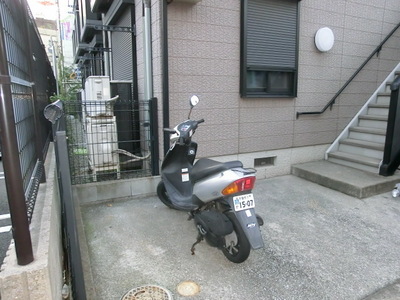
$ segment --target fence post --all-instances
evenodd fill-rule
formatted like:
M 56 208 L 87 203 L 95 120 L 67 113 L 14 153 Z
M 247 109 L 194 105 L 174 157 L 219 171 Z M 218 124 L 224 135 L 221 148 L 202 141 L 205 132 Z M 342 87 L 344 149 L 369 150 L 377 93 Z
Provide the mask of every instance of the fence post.
M 150 130 L 151 152 L 151 166 L 152 174 L 153 176 L 158 175 L 159 175 L 159 150 L 158 127 L 158 119 L 157 98 L 153 98 L 149 100 L 150 118 Z
M 72 194 L 71 185 L 70 164 L 69 166 L 67 139 L 65 131 L 57 131 L 55 134 L 55 148 L 56 152 L 57 174 L 59 182 L 63 212 L 63 226 L 65 230 L 65 240 L 67 244 L 65 246 L 67 252 L 69 264 L 71 271 L 71 276 L 73 295 L 73 299 L 86 300 L 86 294 L 81 257 L 77 228 L 75 210 Z
M 68 150 L 65 121 L 65 117 L 61 100 L 60 100 L 46 106 L 44 113 L 45 118 L 52 123 L 56 162 L 57 174 L 59 188 L 62 208 L 62 220 L 64 231 L 63 235 L 64 239 L 64 247 L 67 254 L 69 267 L 71 272 L 72 292 L 74 299 L 85 300 L 86 295 L 82 264 L 76 220 L 74 201 L 72 194 L 72 186 Z
M 8 69 L 5 42 L 4 37 L 2 21 L 0 17 L 0 123 L 2 143 L 2 147 L 3 163 L 5 175 L 5 180 L 12 224 L 12 232 L 15 244 L 18 265 L 27 265 L 33 261 L 33 252 L 26 206 L 21 169 L 18 152 L 17 139 L 15 129 L 15 120 L 12 102 L 11 82 Z

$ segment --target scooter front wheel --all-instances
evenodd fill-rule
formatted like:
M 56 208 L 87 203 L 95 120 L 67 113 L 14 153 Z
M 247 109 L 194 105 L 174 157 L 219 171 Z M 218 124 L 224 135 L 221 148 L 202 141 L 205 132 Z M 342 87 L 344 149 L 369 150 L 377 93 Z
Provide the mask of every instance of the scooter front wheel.
M 162 203 L 168 207 L 173 209 L 174 207 L 171 202 L 166 191 L 166 189 L 163 181 L 160 181 L 158 185 L 157 186 L 157 194 L 159 198 L 162 202 Z
M 232 262 L 237 263 L 241 263 L 245 261 L 249 256 L 251 248 L 250 244 L 238 220 L 233 212 L 227 212 L 226 215 L 233 225 L 233 231 L 231 234 L 224 236 L 224 245 L 222 251 L 226 258 Z

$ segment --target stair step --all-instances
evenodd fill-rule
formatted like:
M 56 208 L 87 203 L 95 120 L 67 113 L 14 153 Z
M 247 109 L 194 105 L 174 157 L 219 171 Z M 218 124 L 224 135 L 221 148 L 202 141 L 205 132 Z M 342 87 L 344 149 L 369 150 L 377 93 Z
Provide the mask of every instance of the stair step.
M 387 122 L 388 117 L 387 116 L 375 115 L 360 115 L 359 118 L 362 119 L 369 120 L 380 121 Z
M 337 151 L 338 152 L 328 153 L 328 160 L 332 162 L 350 167 L 361 170 L 377 174 L 378 172 L 381 159 L 380 159 L 354 154 Z
M 346 153 L 338 151 L 337 152 L 329 153 L 329 157 L 330 156 L 351 162 L 362 164 L 369 166 L 378 168 L 381 161 L 381 160 L 363 156 L 359 155 Z
M 389 108 L 389 104 L 369 104 L 368 107 L 368 114 L 371 115 L 379 115 L 388 116 Z
M 375 142 L 361 140 L 348 138 L 349 139 L 342 140 L 341 143 L 344 144 L 360 147 L 370 149 L 381 151 L 385 150 L 384 149 L 384 144 Z
M 349 129 L 349 138 L 352 138 L 361 140 L 374 142 L 381 143 L 385 143 L 386 135 L 386 130 L 377 128 L 372 128 L 362 127 L 356 126 L 358 127 L 353 127 Z
M 384 177 L 337 164 L 327 161 L 313 161 L 292 166 L 292 174 L 321 185 L 361 199 L 367 197 L 391 191 L 396 183 L 400 182 L 400 176 L 396 175 L 388 177 Z
M 358 126 L 350 128 L 350 131 L 360 132 L 363 133 L 367 133 L 377 135 L 381 135 L 385 136 L 386 134 L 386 130 L 377 128 L 373 128 Z
M 386 129 L 388 116 L 376 115 L 362 115 L 360 116 L 359 117 L 359 126 L 364 127 L 370 127 L 375 128 Z
M 389 92 L 385 93 L 378 93 L 376 101 L 377 104 L 390 104 L 390 97 L 391 93 Z
M 388 104 L 369 104 L 369 107 L 372 108 L 389 108 L 390 105 Z
M 340 141 L 338 151 L 355 155 L 360 156 L 364 156 L 377 159 L 382 160 L 383 156 L 384 145 L 381 143 L 379 143 L 368 141 L 359 140 L 350 138 Z

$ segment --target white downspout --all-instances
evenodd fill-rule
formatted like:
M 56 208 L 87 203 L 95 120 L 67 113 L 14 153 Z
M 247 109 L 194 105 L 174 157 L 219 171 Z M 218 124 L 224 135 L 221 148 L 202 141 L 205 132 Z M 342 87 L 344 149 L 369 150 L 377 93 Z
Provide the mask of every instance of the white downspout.
M 104 73 L 106 76 L 110 76 L 110 67 L 109 63 L 110 59 L 110 54 L 108 51 L 104 51 L 103 53 L 104 61 Z M 103 48 L 108 48 L 109 44 L 107 42 L 106 44 L 107 38 L 107 36 L 108 32 L 103 30 L 102 32 L 103 42 Z M 105 14 L 103 12 L 102 17 L 102 24 L 104 25 Z M 110 79 L 111 81 L 111 76 Z
M 151 0 L 143 0 L 144 9 L 143 24 L 144 32 L 143 36 L 144 60 L 144 96 L 145 100 L 150 100 L 153 96 L 152 59 L 152 51 L 151 28 Z
M 112 35 L 111 31 L 109 31 L 107 32 L 108 42 L 108 47 L 110 50 L 111 51 L 106 53 L 108 53 L 109 63 L 109 74 L 110 78 L 114 79 L 113 61 L 112 48 L 113 47 L 112 42 Z
M 149 101 L 153 96 L 153 85 L 152 62 L 152 48 L 151 25 L 151 0 L 143 0 L 143 41 L 144 63 L 144 100 Z M 150 138 L 151 140 L 150 131 L 150 110 L 149 112 L 150 106 L 149 104 L 148 109 L 145 109 L 143 116 L 144 132 L 145 136 L 145 140 L 147 141 L 145 150 L 150 152 Z

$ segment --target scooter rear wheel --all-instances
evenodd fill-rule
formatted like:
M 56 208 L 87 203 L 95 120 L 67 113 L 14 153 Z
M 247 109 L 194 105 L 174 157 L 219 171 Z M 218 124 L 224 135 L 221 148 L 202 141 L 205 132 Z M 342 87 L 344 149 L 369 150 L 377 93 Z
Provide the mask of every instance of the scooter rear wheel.
M 174 208 L 170 200 L 166 191 L 166 189 L 163 181 L 160 181 L 158 185 L 157 186 L 157 194 L 159 198 L 162 202 L 162 203 L 168 207 L 173 209 Z
M 241 263 L 245 261 L 249 256 L 251 248 L 250 244 L 238 220 L 233 212 L 227 212 L 226 215 L 232 223 L 234 229 L 232 233 L 224 237 L 225 245 L 223 246 L 222 251 L 226 258 L 232 262 L 237 263 Z

